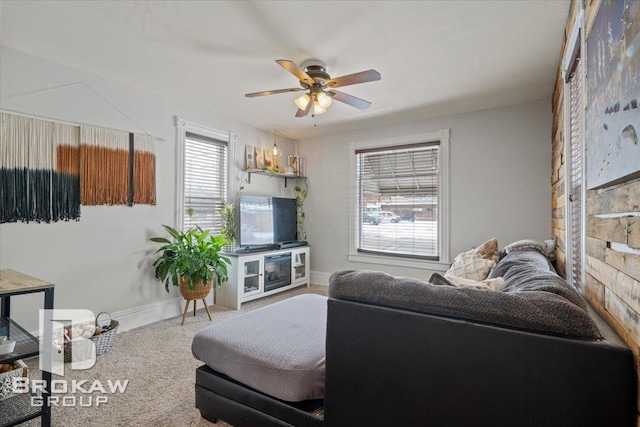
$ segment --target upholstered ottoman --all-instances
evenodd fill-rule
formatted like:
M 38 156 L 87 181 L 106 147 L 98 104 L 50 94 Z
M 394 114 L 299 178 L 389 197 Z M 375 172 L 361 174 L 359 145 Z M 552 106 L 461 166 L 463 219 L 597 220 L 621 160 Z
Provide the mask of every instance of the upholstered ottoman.
M 219 418 L 237 427 L 250 426 L 321 426 L 325 378 L 325 353 L 327 298 L 319 295 L 300 295 L 213 325 L 202 330 L 193 337 L 192 350 L 194 357 L 206 364 L 196 370 L 196 405 L 203 417 L 214 422 Z

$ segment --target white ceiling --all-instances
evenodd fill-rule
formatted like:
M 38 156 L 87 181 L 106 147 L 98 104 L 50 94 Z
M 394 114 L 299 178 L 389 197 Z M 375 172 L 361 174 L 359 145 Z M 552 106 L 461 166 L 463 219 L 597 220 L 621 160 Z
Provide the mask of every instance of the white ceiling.
M 570 0 L 434 1 L 133 1 L 2 1 L 0 5 L 2 14 L 0 44 L 166 96 L 271 132 L 275 128 L 297 139 L 362 128 L 530 101 L 551 98 Z M 248 99 L 244 93 L 299 86 L 297 79 L 275 63 L 275 59 L 289 59 L 299 64 L 310 57 L 326 61 L 332 78 L 372 68 L 381 73 L 383 80 L 344 87 L 339 90 L 373 102 L 365 112 L 335 101 L 323 116 L 294 118 L 296 92 Z

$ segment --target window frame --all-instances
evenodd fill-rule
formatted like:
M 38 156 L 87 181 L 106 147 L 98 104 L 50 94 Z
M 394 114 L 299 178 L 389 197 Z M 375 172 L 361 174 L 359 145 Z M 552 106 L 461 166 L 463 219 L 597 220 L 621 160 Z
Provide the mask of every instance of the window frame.
M 449 222 L 450 212 L 450 177 L 449 164 L 450 142 L 450 128 L 439 131 L 405 136 L 367 141 L 349 142 L 350 183 L 349 214 L 349 252 L 346 257 L 352 262 L 360 262 L 438 271 L 445 271 L 449 268 L 450 228 Z M 396 254 L 386 255 L 358 252 L 359 228 L 359 223 L 361 216 L 358 211 L 358 201 L 357 150 L 377 148 L 393 148 L 401 145 L 414 144 L 423 142 L 439 142 L 438 165 L 438 261 L 421 259 Z
M 583 57 L 579 60 L 584 61 L 585 43 L 584 30 L 584 10 L 581 6 L 578 12 L 572 32 L 567 42 L 567 49 L 562 62 L 563 102 L 564 129 L 563 129 L 565 169 L 564 183 L 565 201 L 564 213 L 565 225 L 564 241 L 565 245 L 565 279 L 581 292 L 584 292 L 584 284 L 586 276 L 586 188 L 585 117 L 584 103 L 580 113 L 582 126 L 579 144 L 579 149 L 582 155 L 581 180 L 581 192 L 579 199 L 580 240 L 578 244 L 580 252 L 580 283 L 576 283 L 573 276 L 574 262 L 574 244 L 572 234 L 574 221 L 571 196 L 572 192 L 572 162 L 573 164 L 571 133 L 571 73 L 579 53 Z M 581 87 L 582 96 L 584 101 L 586 89 L 585 76 L 586 68 L 584 62 L 580 67 L 580 75 L 576 76 Z
M 183 222 L 185 211 L 184 178 L 185 178 L 185 152 L 186 136 L 187 132 L 226 142 L 227 146 L 227 155 L 226 198 L 226 204 L 234 201 L 236 187 L 234 177 L 235 154 L 234 143 L 237 137 L 229 131 L 223 131 L 188 121 L 181 117 L 176 116 L 176 128 L 177 132 L 176 143 L 176 172 L 175 207 L 174 228 L 183 231 Z

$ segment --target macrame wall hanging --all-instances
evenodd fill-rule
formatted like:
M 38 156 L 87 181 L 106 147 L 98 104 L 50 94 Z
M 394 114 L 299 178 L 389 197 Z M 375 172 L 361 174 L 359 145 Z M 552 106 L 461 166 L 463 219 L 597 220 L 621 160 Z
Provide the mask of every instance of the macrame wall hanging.
M 53 140 L 55 148 L 53 152 L 55 160 L 56 170 L 52 177 L 52 221 L 75 219 L 76 220 L 80 218 L 80 159 L 79 155 L 80 137 L 80 127 L 53 122 L 54 129 Z
M 49 222 L 61 220 L 80 219 L 80 205 L 111 205 L 156 204 L 155 159 L 155 141 L 153 137 L 91 126 L 75 126 L 5 113 L 1 113 L 0 142 L 0 223 L 23 221 Z
M 134 139 L 134 144 L 133 181 L 134 185 L 133 192 L 133 203 L 155 205 L 156 203 L 156 182 L 155 167 L 156 163 L 155 154 L 155 140 L 152 136 L 135 134 Z
M 41 222 L 76 219 L 80 217 L 78 162 L 78 156 L 68 153 L 79 146 L 78 127 L 31 118 L 1 113 L 0 134 L 0 222 L 32 221 Z
M 111 205 L 156 204 L 155 179 L 155 142 L 153 137 L 149 136 L 102 128 L 82 125 L 80 129 L 81 137 L 81 205 Z
M 129 198 L 129 133 L 127 132 L 82 125 L 81 130 L 80 162 L 81 172 L 81 205 L 117 205 L 128 204 Z

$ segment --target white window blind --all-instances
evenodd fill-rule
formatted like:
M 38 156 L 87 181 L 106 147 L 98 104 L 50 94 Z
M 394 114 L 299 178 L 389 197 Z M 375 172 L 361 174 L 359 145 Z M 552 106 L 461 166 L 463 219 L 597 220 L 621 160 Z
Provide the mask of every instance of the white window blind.
M 577 58 L 572 72 L 569 78 L 570 100 L 570 116 L 569 125 L 570 151 L 569 172 L 568 176 L 570 193 L 568 211 L 566 215 L 570 215 L 570 221 L 571 269 L 570 275 L 575 287 L 581 288 L 583 284 L 582 272 L 583 266 L 582 252 L 583 224 L 582 209 L 584 201 L 582 200 L 583 192 L 583 144 L 582 140 L 583 94 L 581 80 L 581 60 Z
M 439 180 L 438 159 L 440 142 L 425 142 L 391 147 L 384 147 L 356 150 L 357 170 L 358 236 L 357 251 L 438 260 L 438 194 Z
M 219 211 L 226 200 L 227 154 L 227 143 L 222 141 L 189 132 L 186 132 L 184 151 L 184 208 L 183 231 L 198 226 L 203 229 L 208 229 L 215 233 L 219 232 L 221 221 Z M 193 210 L 193 215 L 189 216 L 189 210 Z

